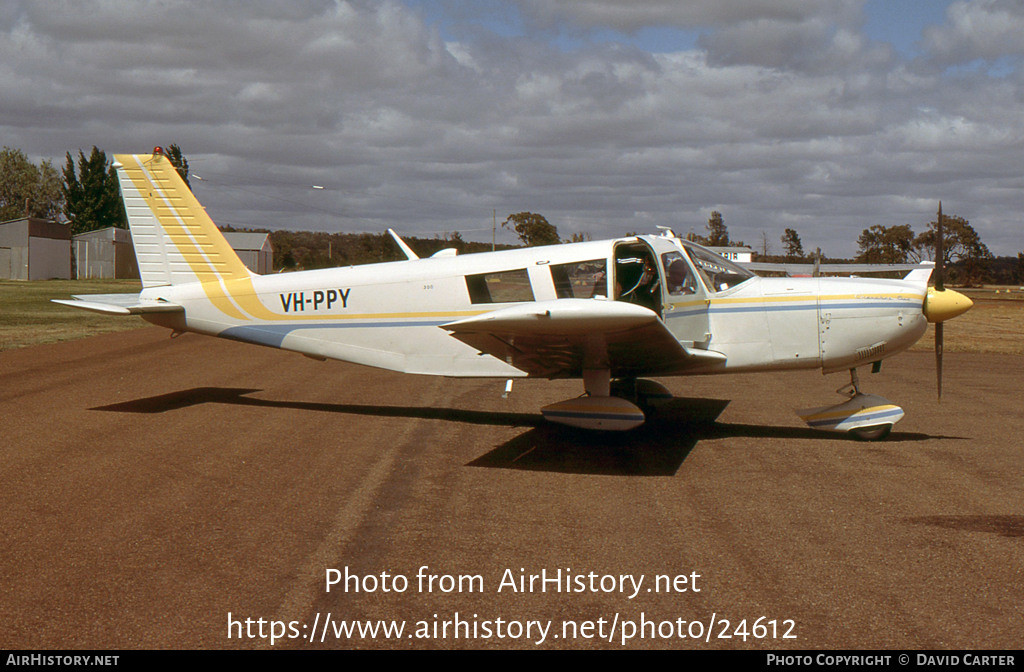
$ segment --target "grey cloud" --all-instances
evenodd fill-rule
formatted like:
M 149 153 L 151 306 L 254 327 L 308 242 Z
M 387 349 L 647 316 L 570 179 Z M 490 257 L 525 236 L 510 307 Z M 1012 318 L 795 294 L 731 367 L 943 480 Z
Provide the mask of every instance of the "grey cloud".
M 1024 208 L 1019 175 L 1021 78 L 947 77 L 934 68 L 899 61 L 890 49 L 864 39 L 845 12 L 861 3 L 771 3 L 728 3 L 716 14 L 719 3 L 636 3 L 633 21 L 617 17 L 612 2 L 555 4 L 576 26 L 713 23 L 699 50 L 656 55 L 612 42 L 565 52 L 534 35 L 503 37 L 484 29 L 448 43 L 419 14 L 396 2 L 214 3 L 73 2 L 52 13 L 53 3 L 23 1 L 0 16 L 0 128 L 5 144 L 61 161 L 65 152 L 97 145 L 109 152 L 146 151 L 155 144 L 177 142 L 198 174 L 197 193 L 216 220 L 237 225 L 358 231 L 394 227 L 409 233 L 484 230 L 473 237 L 488 239 L 492 216 L 524 210 L 542 211 L 565 235 L 584 230 L 599 238 L 664 224 L 701 231 L 711 208 L 722 210 L 733 237 L 754 241 L 763 229 L 776 240 L 784 227 L 796 225 L 807 245 L 820 245 L 830 254 L 853 254 L 859 232 L 871 224 L 924 224 L 939 197 L 986 232 L 986 243 L 1004 253 L 1020 251 L 1022 240 L 1005 222 Z
M 978 59 L 994 61 L 1007 56 L 1024 57 L 1024 5 L 1018 0 L 976 0 L 972 2 L 955 1 L 947 10 L 947 23 L 941 26 L 930 26 L 925 30 L 921 45 L 932 59 L 943 65 L 966 63 Z
M 673 26 L 683 28 L 698 28 L 719 26 L 742 22 L 764 20 L 799 22 L 810 17 L 828 17 L 835 18 L 856 15 L 864 0 L 696 0 L 685 2 L 674 0 L 635 0 L 627 3 L 616 0 L 591 0 L 584 2 L 569 0 L 516 0 L 526 15 L 537 24 L 551 26 L 566 23 L 587 28 L 607 28 L 627 32 L 654 26 Z

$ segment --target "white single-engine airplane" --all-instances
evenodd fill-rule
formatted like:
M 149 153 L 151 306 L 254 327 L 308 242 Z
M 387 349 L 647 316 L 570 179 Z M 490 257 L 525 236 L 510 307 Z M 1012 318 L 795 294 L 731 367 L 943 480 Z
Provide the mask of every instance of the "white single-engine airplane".
M 340 360 L 407 373 L 465 377 L 582 378 L 587 395 L 541 408 L 548 420 L 582 428 L 624 430 L 643 424 L 647 410 L 672 396 L 661 384 L 640 377 L 809 369 L 851 372 L 851 385 L 839 390 L 850 398 L 839 405 L 798 412 L 811 427 L 852 432 L 863 438 L 882 438 L 903 416 L 902 409 L 879 397 L 859 392 L 856 367 L 874 365 L 912 346 L 924 333 L 928 322 L 940 323 L 971 308 L 970 299 L 941 287 L 941 260 L 935 290 L 927 288 L 932 268 L 912 270 L 903 280 L 762 277 L 672 233 L 457 256 L 451 249 L 422 260 L 395 234 L 408 259 L 404 261 L 261 276 L 251 273 L 239 259 L 159 147 L 152 155 L 118 155 L 115 162 L 144 288 L 139 294 L 85 295 L 60 303 L 105 314 L 136 315 L 178 333 L 193 332 L 300 352 L 312 358 Z M 941 332 L 937 331 L 937 353 L 941 357 Z

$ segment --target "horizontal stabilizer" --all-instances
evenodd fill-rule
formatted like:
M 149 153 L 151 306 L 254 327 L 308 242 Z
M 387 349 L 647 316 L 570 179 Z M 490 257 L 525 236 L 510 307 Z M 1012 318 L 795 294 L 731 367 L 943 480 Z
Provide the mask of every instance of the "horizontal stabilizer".
M 93 312 L 110 315 L 137 315 L 151 313 L 162 313 L 183 312 L 183 306 L 161 300 L 141 299 L 139 294 L 96 294 L 94 295 L 73 295 L 74 300 L 51 300 L 55 303 Z

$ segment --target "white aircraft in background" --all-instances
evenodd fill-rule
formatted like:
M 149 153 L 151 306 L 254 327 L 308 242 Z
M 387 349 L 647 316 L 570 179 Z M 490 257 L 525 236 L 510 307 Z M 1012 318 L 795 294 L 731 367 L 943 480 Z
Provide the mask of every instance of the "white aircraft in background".
M 290 350 L 318 359 L 334 359 L 407 373 L 464 377 L 520 378 L 582 378 L 586 395 L 540 409 L 548 420 L 582 428 L 624 430 L 643 424 L 646 410 L 671 397 L 666 387 L 642 377 L 816 369 L 827 373 L 850 370 L 852 383 L 839 391 L 850 398 L 838 405 L 798 412 L 811 427 L 852 432 L 864 438 L 882 438 L 903 416 L 903 410 L 878 396 L 860 393 L 856 371 L 906 350 L 924 334 L 928 322 L 940 323 L 971 308 L 970 299 L 941 287 L 941 261 L 935 290 L 927 288 L 931 268 L 913 270 L 902 280 L 851 278 L 764 278 L 672 233 L 457 256 L 451 249 L 422 260 L 396 235 L 407 261 L 259 276 L 248 271 L 159 148 L 151 155 L 118 155 L 115 162 L 144 288 L 139 294 L 85 295 L 58 303 L 107 314 L 136 315 L 178 333 L 192 332 Z M 941 331 L 937 330 L 937 352 L 941 358 Z

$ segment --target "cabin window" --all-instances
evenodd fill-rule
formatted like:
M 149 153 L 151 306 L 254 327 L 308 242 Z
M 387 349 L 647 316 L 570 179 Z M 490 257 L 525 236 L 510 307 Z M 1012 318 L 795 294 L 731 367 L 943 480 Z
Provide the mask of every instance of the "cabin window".
M 606 268 L 606 259 L 600 259 L 587 261 L 554 265 L 550 267 L 557 298 L 591 298 L 596 295 L 605 296 L 607 291 Z
M 512 271 L 465 276 L 470 299 L 473 304 L 496 303 L 529 302 L 535 300 L 526 268 Z

